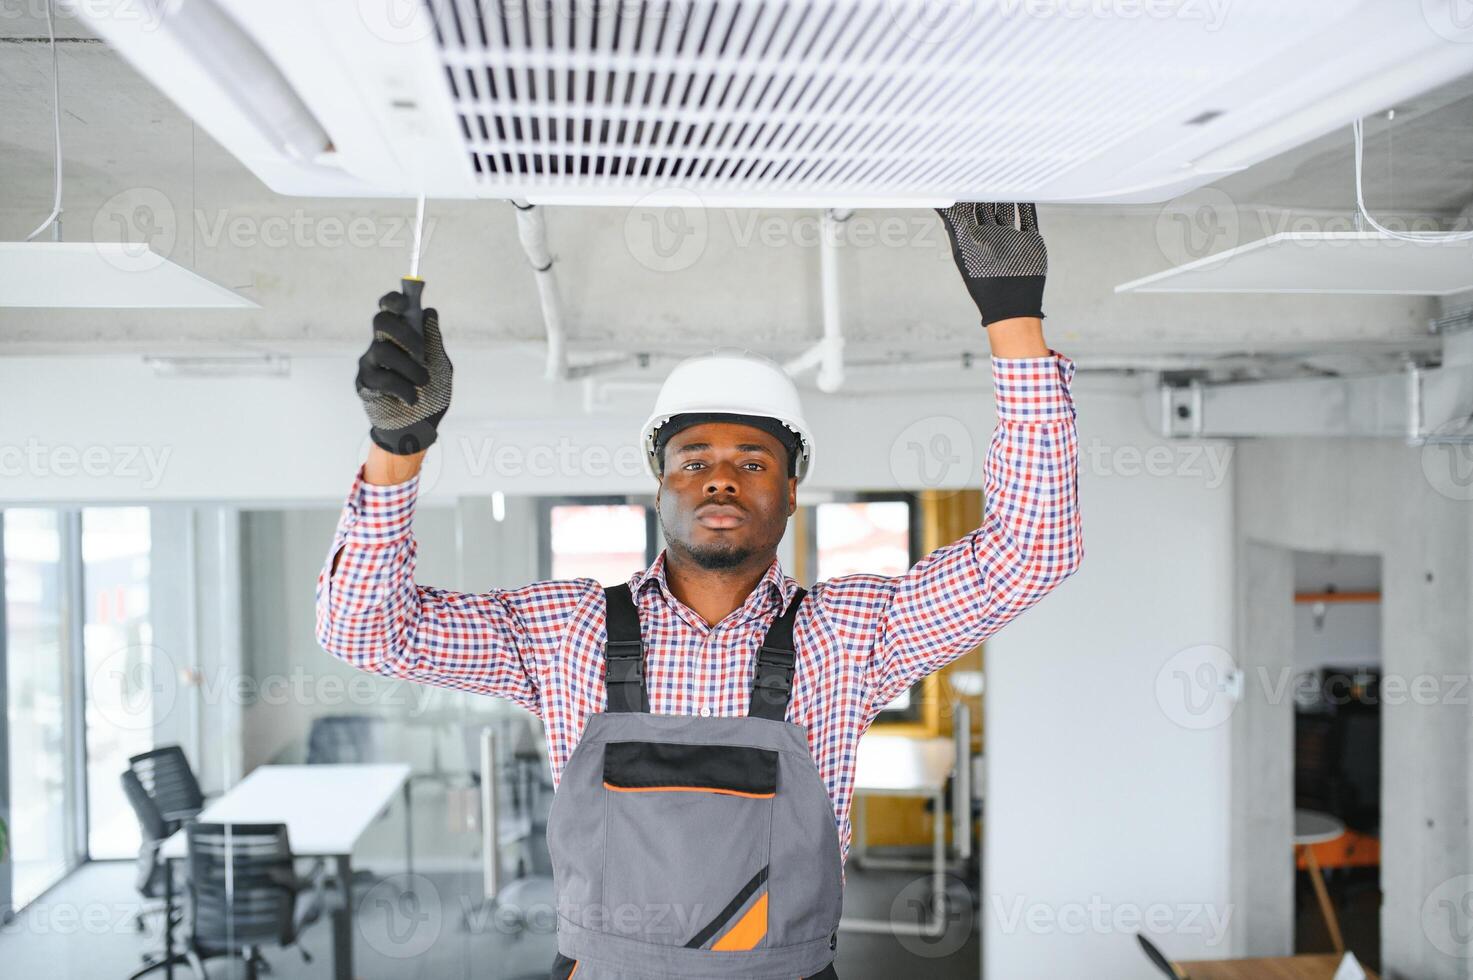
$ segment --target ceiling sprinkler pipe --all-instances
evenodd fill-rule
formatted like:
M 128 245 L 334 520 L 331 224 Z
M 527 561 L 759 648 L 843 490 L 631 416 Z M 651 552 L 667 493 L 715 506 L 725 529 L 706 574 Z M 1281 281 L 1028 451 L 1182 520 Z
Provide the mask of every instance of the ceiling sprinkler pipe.
M 838 391 L 844 380 L 842 317 L 838 263 L 840 225 L 853 213 L 846 210 L 828 210 L 823 213 L 820 248 L 820 267 L 823 315 L 823 338 L 821 342 L 820 364 L 816 382 L 820 390 L 829 393 Z
M 522 200 L 512 200 L 516 210 L 519 239 L 534 272 L 547 341 L 547 355 L 544 376 L 549 381 L 565 380 L 569 377 L 566 353 L 566 332 L 564 328 L 561 305 L 553 269 L 554 262 L 548 247 L 545 223 L 541 209 Z

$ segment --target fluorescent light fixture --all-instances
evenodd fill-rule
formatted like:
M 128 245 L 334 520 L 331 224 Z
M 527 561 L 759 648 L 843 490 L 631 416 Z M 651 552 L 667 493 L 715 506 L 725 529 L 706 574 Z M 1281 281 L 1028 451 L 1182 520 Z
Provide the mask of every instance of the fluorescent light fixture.
M 1291 232 L 1278 234 L 1115 286 L 1115 293 L 1240 293 L 1445 295 L 1473 289 L 1473 241 L 1441 241 L 1413 242 L 1389 238 L 1377 232 Z
M 259 309 L 256 303 L 206 279 L 150 250 L 146 245 L 129 243 L 0 242 L 0 307 L 47 308 L 142 309 L 186 308 Z
M 158 377 L 190 378 L 251 377 L 288 377 L 290 372 L 290 359 L 283 355 L 262 355 L 176 356 L 145 356 L 144 360 Z

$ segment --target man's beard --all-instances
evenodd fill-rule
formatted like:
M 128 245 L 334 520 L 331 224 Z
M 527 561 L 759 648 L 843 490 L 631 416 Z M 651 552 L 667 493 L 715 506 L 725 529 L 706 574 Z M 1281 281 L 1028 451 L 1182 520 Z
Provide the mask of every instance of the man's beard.
M 691 559 L 702 569 L 716 571 L 739 567 L 749 560 L 755 552 L 751 549 L 729 544 L 715 544 L 707 546 L 692 546 L 688 544 L 683 548 Z

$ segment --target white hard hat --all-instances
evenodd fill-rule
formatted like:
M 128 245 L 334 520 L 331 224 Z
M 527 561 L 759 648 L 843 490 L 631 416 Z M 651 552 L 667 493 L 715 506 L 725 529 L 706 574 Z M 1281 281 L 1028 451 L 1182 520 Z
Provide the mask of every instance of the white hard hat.
M 673 416 L 691 413 L 718 413 L 771 418 L 799 436 L 801 448 L 793 471 L 800 483 L 812 466 L 813 446 L 810 431 L 804 418 L 798 390 L 786 372 L 770 359 L 746 350 L 719 349 L 710 353 L 688 358 L 675 366 L 660 389 L 653 412 L 642 428 L 640 442 L 648 469 L 656 479 L 660 479 L 655 447 L 657 430 Z

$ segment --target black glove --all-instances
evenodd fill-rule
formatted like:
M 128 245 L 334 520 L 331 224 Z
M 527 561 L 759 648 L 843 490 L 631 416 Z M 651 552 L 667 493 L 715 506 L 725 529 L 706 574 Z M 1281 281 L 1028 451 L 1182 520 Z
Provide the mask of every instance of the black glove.
M 984 325 L 1015 317 L 1042 317 L 1041 304 L 1047 269 L 1047 249 L 1038 229 L 1036 210 L 1033 204 L 974 203 L 960 202 L 949 208 L 938 210 L 948 234 L 956 263 L 981 314 Z
M 424 283 L 405 279 L 403 292 L 390 292 L 381 298 L 373 323 L 373 340 L 360 361 L 355 385 L 372 425 L 370 436 L 377 445 L 395 455 L 411 455 L 431 446 L 437 437 L 436 426 L 447 412 L 451 398 L 453 369 L 444 349 L 436 309 L 419 309 L 419 295 Z

